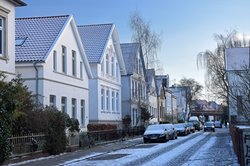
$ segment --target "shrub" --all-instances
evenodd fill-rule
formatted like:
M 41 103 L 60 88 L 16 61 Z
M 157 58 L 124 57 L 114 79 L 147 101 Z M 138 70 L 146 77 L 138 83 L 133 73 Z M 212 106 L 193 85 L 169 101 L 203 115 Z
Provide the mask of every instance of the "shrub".
M 65 117 L 64 113 L 63 113 L 59 111 L 55 108 L 51 107 L 46 107 L 44 113 L 47 114 L 47 123 L 46 138 L 46 142 L 44 148 L 48 153 L 53 155 L 61 153 L 65 151 L 67 143 L 66 132 L 65 134 L 66 122 Z

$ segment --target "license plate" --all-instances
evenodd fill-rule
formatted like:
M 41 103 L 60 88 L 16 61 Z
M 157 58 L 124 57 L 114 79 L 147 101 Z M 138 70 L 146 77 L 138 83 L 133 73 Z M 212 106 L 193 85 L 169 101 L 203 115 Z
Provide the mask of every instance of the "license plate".
M 151 139 L 157 139 L 157 137 L 151 137 Z

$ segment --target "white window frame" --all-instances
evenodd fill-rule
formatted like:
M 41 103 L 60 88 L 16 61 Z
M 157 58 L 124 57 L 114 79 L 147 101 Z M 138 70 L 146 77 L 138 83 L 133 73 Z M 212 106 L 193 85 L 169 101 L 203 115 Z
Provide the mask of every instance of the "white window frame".
M 109 60 L 109 55 L 107 53 L 105 59 L 106 57 L 105 61 L 106 59 L 106 75 L 108 76 L 110 72 L 109 69 L 110 69 Z
M 106 89 L 106 111 L 108 111 L 109 113 L 110 109 L 110 93 L 109 95 L 110 91 L 109 89 Z
M 53 52 L 53 70 L 56 71 L 57 71 L 57 51 L 55 49 Z
M 71 102 L 72 108 L 72 118 L 77 119 L 77 102 L 76 98 L 72 98 Z
M 49 95 L 49 105 L 52 107 L 56 107 L 56 96 L 54 95 Z
M 80 78 L 83 79 L 83 62 L 80 62 Z
M 67 113 L 67 97 L 63 96 L 61 98 L 61 111 L 65 113 Z
M 7 21 L 6 17 L 0 15 L 0 19 L 2 23 L 2 25 L 0 27 L 1 36 L 0 37 L 1 42 L 0 43 L 0 57 L 6 57 L 7 55 L 6 56 L 7 50 L 7 44 L 6 46 L 7 40 Z
M 66 74 L 67 72 L 67 48 L 64 46 L 62 46 L 62 72 Z
M 80 107 L 81 109 L 81 125 L 84 126 L 85 126 L 85 100 L 83 99 L 82 98 Z
M 105 109 L 105 89 L 103 88 L 101 88 L 101 110 L 104 111 Z
M 77 71 L 76 67 L 77 63 L 76 64 L 77 60 L 76 55 L 76 51 L 72 50 L 72 75 L 75 76 L 77 75 Z
M 114 113 L 115 109 L 115 91 L 112 91 L 112 107 L 111 109 Z
M 119 92 L 116 92 L 116 111 L 119 112 Z

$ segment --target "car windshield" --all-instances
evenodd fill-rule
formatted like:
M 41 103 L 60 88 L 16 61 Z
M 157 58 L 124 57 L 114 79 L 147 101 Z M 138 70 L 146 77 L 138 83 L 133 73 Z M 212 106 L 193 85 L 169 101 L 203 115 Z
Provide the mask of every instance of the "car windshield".
M 193 123 L 188 123 L 187 125 L 190 127 L 194 126 L 193 125 Z
M 206 121 L 205 126 L 213 126 L 213 122 L 207 122 Z
M 159 130 L 163 129 L 162 126 L 158 125 L 151 125 L 147 127 L 147 130 Z

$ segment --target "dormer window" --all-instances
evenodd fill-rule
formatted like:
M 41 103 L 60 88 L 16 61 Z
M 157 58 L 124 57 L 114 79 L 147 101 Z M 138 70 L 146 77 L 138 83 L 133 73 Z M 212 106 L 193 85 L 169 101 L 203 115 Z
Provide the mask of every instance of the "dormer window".
M 16 37 L 15 42 L 15 46 L 22 46 L 27 38 L 28 37 Z

